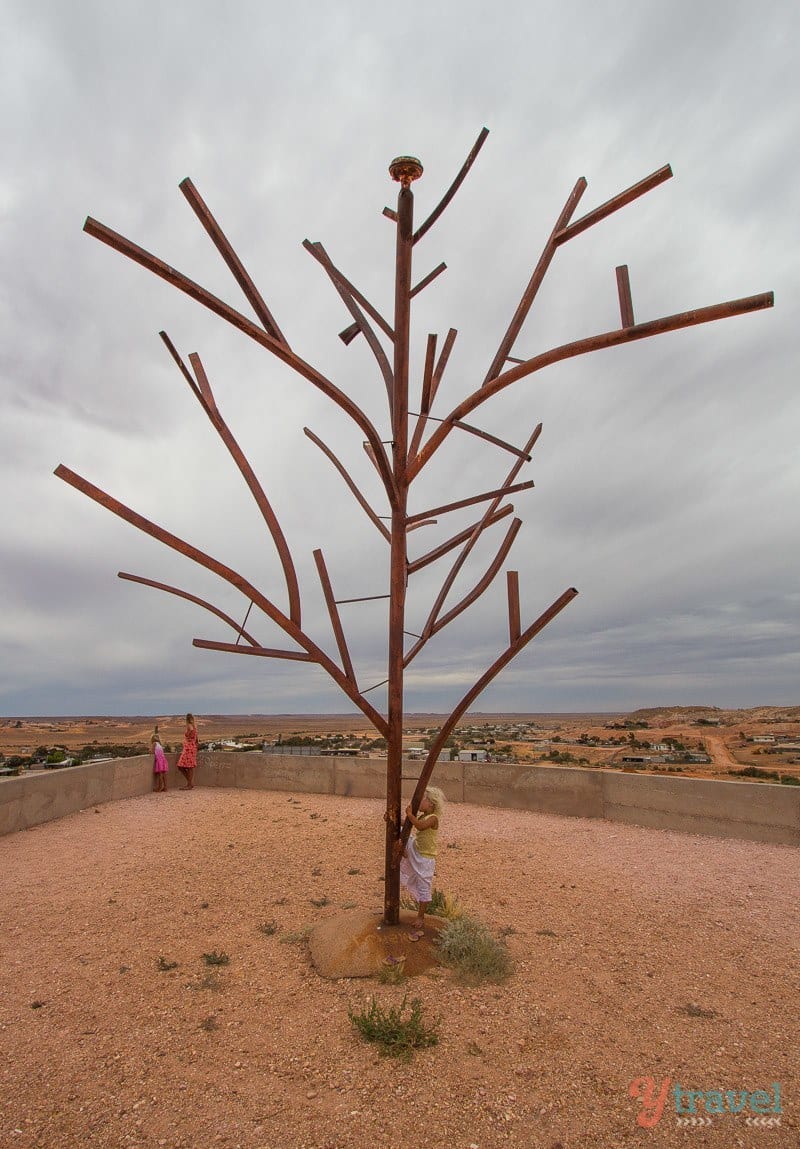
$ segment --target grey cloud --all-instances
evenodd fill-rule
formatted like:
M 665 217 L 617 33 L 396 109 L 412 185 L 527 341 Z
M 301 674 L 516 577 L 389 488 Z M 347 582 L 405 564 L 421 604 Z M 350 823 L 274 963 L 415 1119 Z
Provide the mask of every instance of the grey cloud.
M 581 595 L 478 702 L 488 709 L 610 709 L 668 701 L 791 702 L 797 678 L 797 295 L 798 86 L 793 50 L 794 5 L 617 4 L 613 23 L 602 6 L 584 9 L 576 26 L 556 3 L 507 4 L 487 23 L 484 5 L 407 5 L 408 25 L 349 0 L 316 13 L 310 36 L 304 6 L 237 4 L 223 18 L 216 4 L 8 4 L 0 74 L 7 142 L 1 186 L 0 403 L 7 441 L 0 460 L 3 707 L 9 711 L 340 710 L 346 702 L 314 669 L 193 651 L 194 635 L 222 636 L 214 619 L 114 578 L 120 567 L 180 585 L 243 617 L 242 597 L 61 485 L 49 473 L 60 460 L 165 527 L 231 562 L 282 603 L 285 594 L 273 547 L 237 473 L 156 337 L 165 327 L 183 353 L 200 352 L 224 414 L 253 461 L 296 554 L 309 628 L 327 650 L 335 650 L 310 553 L 323 546 L 339 594 L 377 593 L 386 577 L 386 548 L 327 462 L 301 433 L 308 425 L 338 452 L 382 514 L 380 494 L 357 432 L 323 396 L 202 309 L 79 230 L 92 213 L 242 310 L 248 306 L 176 187 L 189 174 L 218 217 L 297 351 L 358 400 L 388 438 L 385 392 L 361 339 L 346 350 L 336 338 L 348 315 L 300 241 L 320 238 L 344 271 L 391 316 L 392 228 L 379 213 L 394 195 L 385 166 L 398 151 L 420 153 L 427 171 L 416 192 L 419 219 L 437 202 L 484 122 L 493 132 L 463 189 L 415 254 L 415 279 L 444 258 L 450 269 L 415 302 L 414 379 L 419 380 L 427 331 L 460 330 L 435 411 L 440 416 L 480 382 L 565 197 L 581 173 L 590 179 L 581 213 L 671 160 L 676 178 L 560 250 L 517 345 L 522 354 L 618 325 L 614 266 L 629 262 L 637 318 L 650 318 L 774 287 L 776 311 L 684 331 L 566 363 L 522 382 L 476 414 L 477 425 L 519 443 L 541 418 L 545 432 L 525 473 L 537 487 L 513 500 L 525 523 L 507 565 L 520 569 L 525 617 L 533 617 L 573 582 Z M 503 647 L 506 618 L 502 575 L 482 601 L 427 648 L 408 676 L 408 706 L 433 711 L 454 700 Z M 453 435 L 420 480 L 414 506 L 433 506 L 498 484 L 509 463 L 469 437 Z M 380 680 L 386 613 L 381 605 L 346 608 L 346 626 L 363 681 Z M 500 524 L 464 571 L 451 602 L 479 577 L 505 528 Z M 412 538 L 415 555 L 478 516 L 465 511 Z M 412 581 L 413 618 L 425 620 L 440 568 Z

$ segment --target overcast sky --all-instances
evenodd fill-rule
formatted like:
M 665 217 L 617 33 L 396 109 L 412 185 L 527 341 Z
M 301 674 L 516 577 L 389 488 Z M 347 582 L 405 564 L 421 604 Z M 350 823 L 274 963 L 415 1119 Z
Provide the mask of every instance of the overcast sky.
M 572 585 L 581 593 L 474 705 L 490 711 L 615 710 L 662 704 L 797 705 L 800 676 L 798 306 L 800 85 L 796 59 L 800 14 L 795 0 L 521 2 L 294 3 L 181 0 L 0 0 L 0 406 L 4 444 L 0 456 L 0 714 L 349 711 L 354 707 L 317 666 L 196 650 L 192 638 L 233 641 L 225 624 L 193 604 L 117 578 L 119 569 L 183 588 L 242 621 L 248 604 L 238 592 L 53 477 L 59 463 L 241 573 L 285 611 L 287 594 L 274 546 L 244 482 L 157 335 L 164 328 L 183 355 L 201 354 L 221 412 L 253 464 L 286 534 L 301 584 L 304 628 L 333 658 L 337 653 L 311 552 L 322 547 L 337 599 L 386 593 L 389 550 L 329 462 L 302 432 L 307 426 L 337 452 L 379 514 L 388 513 L 359 431 L 336 406 L 276 358 L 166 283 L 81 231 L 88 214 L 138 243 L 250 316 L 250 308 L 177 186 L 189 175 L 235 247 L 295 352 L 363 406 L 383 439 L 389 438 L 384 384 L 363 337 L 346 348 L 336 336 L 351 318 L 302 239 L 320 240 L 344 273 L 391 319 L 395 228 L 380 212 L 397 198 L 386 168 L 395 154 L 419 155 L 426 171 L 414 188 L 418 223 L 435 207 L 485 124 L 491 133 L 470 174 L 440 221 L 414 248 L 414 283 L 444 259 L 449 269 L 413 301 L 411 410 L 417 410 L 427 333 L 459 332 L 432 414 L 442 417 L 480 385 L 548 236 L 578 176 L 589 181 L 575 219 L 669 162 L 675 177 L 560 248 L 512 354 L 522 358 L 620 325 L 614 267 L 628 264 L 637 323 L 774 289 L 776 307 L 568 360 L 516 383 L 471 416 L 484 429 L 521 447 L 540 420 L 544 430 L 521 476 L 536 486 L 512 498 L 523 525 L 504 568 L 519 570 L 523 627 Z M 476 604 L 428 644 L 407 672 L 406 709 L 438 712 L 453 706 L 509 641 L 504 572 Z M 464 433 L 453 432 L 411 491 L 411 513 L 500 486 L 513 457 Z M 385 680 L 386 600 L 340 608 L 361 686 Z M 407 629 L 421 628 L 449 564 L 445 559 L 410 580 Z M 474 585 L 498 548 L 509 519 L 489 531 L 451 593 L 450 606 Z M 412 559 L 476 520 L 474 507 L 411 534 Z M 247 626 L 266 647 L 293 645 L 256 610 Z M 384 689 L 368 695 L 382 709 Z

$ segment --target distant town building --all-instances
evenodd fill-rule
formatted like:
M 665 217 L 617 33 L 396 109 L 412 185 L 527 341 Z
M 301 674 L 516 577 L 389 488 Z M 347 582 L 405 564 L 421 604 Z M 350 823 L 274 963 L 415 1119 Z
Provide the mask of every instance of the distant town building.
M 488 761 L 488 754 L 486 750 L 482 749 L 473 749 L 469 750 L 463 750 L 459 752 L 458 759 L 461 762 L 484 762 Z

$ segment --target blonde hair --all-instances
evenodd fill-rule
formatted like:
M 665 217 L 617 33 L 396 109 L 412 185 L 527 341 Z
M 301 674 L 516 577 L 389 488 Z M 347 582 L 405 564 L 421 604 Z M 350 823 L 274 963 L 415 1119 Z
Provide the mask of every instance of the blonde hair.
M 426 788 L 425 795 L 433 805 L 433 811 L 436 817 L 442 817 L 445 802 L 445 796 L 442 790 L 434 786 Z

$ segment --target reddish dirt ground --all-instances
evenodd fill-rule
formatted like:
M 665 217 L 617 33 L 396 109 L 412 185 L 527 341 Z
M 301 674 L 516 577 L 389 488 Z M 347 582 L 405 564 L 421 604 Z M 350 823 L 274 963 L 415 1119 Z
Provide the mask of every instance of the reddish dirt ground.
M 0 963 L 0 1145 L 14 1149 L 393 1149 L 410 1144 L 442 1149 L 611 1149 L 644 1144 L 659 1149 L 783 1149 L 800 1141 L 800 960 L 798 851 L 793 848 L 708 838 L 589 820 L 453 805 L 445 810 L 436 884 L 506 939 L 516 971 L 504 985 L 467 986 L 439 967 L 398 987 L 359 979 L 323 980 L 312 969 L 303 938 L 307 927 L 354 908 L 381 912 L 383 827 L 380 801 L 266 792 L 174 788 L 83 812 L 0 839 Z M 357 1035 L 347 1015 L 376 999 L 384 1009 L 399 1007 L 405 995 L 421 1000 L 425 1021 L 439 1020 L 439 1042 L 404 1064 L 381 1057 Z M 679 1126 L 674 1091 L 771 1091 L 781 1088 L 781 1127 L 754 1128 L 753 1113 L 696 1114 L 709 1125 Z M 629 1094 L 632 1081 L 650 1078 L 667 1101 L 653 1130 L 636 1124 L 641 1100 Z

